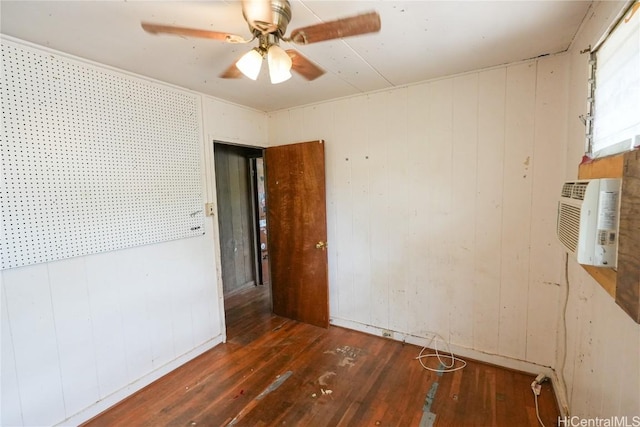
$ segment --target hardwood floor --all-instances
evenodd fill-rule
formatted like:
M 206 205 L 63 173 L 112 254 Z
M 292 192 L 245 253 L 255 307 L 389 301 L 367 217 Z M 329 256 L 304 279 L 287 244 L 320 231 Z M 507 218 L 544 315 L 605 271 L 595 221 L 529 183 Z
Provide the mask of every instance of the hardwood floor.
M 415 358 L 421 349 L 417 347 L 336 327 L 323 329 L 271 315 L 267 289 L 257 287 L 231 297 L 227 302 L 228 342 L 218 346 L 179 368 L 86 423 L 86 426 L 268 426 L 274 425 L 314 426 L 538 426 L 530 384 L 534 376 L 468 360 L 465 369 L 451 373 L 437 374 L 423 369 Z M 539 400 L 541 417 L 547 427 L 557 425 L 558 412 L 550 383 L 545 383 Z M 435 367 L 439 364 L 434 357 L 427 365 Z

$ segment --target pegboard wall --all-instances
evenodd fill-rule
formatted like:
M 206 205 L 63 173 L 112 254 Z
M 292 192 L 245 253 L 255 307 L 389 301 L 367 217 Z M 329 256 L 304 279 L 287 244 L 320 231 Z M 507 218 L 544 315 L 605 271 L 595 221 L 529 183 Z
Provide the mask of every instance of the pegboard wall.
M 2 206 L 1 267 L 4 269 L 204 234 L 204 223 L 200 141 L 202 137 L 200 99 L 197 95 L 101 68 L 2 39 L 2 73 L 0 77 L 2 104 L 1 190 L 0 199 Z

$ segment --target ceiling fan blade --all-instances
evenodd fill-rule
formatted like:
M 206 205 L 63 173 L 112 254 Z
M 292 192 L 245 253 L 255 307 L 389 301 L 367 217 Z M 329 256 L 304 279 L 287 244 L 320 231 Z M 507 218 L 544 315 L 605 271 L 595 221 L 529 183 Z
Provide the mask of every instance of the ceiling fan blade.
M 292 32 L 289 40 L 298 44 L 308 44 L 328 40 L 370 33 L 379 31 L 381 27 L 380 15 L 376 11 L 323 23 L 309 26 L 297 29 Z
M 242 37 L 237 35 L 221 32 L 212 31 L 165 25 L 142 22 L 141 25 L 144 30 L 145 31 L 152 34 L 169 34 L 189 37 L 213 39 L 233 43 L 247 43 L 251 40 L 246 40 Z
M 235 62 L 219 75 L 220 78 L 232 79 L 241 78 L 243 74 L 242 73 L 236 66 Z
M 244 18 L 252 29 L 254 28 L 264 33 L 269 33 L 274 31 L 277 29 L 277 25 L 273 21 L 273 13 L 271 0 L 242 0 L 242 10 Z
M 306 79 L 310 81 L 315 79 L 319 77 L 325 73 L 325 71 L 316 65 L 307 58 L 294 49 L 287 49 L 286 52 L 292 60 L 292 69 L 301 75 Z

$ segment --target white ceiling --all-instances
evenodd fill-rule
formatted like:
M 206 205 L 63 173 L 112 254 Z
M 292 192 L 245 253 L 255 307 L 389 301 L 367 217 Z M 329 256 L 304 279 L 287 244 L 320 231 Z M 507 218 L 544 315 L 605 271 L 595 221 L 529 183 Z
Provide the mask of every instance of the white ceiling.
M 287 35 L 295 28 L 374 10 L 381 15 L 382 29 L 379 33 L 294 47 L 328 72 L 310 83 L 297 75 L 282 84 L 271 85 L 264 71 L 257 81 L 246 79 L 221 79 L 216 76 L 249 49 L 249 45 L 234 45 L 212 40 L 146 34 L 139 25 L 142 21 L 220 31 L 251 37 L 238 1 L 26 1 L 2 1 L 0 5 L 0 32 L 24 40 L 264 111 L 271 111 L 371 91 L 383 89 L 560 52 L 567 50 L 592 1 L 329 1 L 291 0 L 292 18 Z

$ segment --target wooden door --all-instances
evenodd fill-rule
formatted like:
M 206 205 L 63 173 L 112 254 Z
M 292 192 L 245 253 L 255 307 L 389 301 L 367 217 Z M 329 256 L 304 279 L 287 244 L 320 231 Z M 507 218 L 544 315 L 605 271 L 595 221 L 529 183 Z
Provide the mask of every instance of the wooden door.
M 275 314 L 326 328 L 329 324 L 328 283 L 326 241 L 326 209 L 325 186 L 324 141 L 315 141 L 268 148 L 265 151 L 267 221 L 269 237 L 269 248 L 273 309 Z

